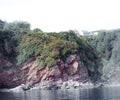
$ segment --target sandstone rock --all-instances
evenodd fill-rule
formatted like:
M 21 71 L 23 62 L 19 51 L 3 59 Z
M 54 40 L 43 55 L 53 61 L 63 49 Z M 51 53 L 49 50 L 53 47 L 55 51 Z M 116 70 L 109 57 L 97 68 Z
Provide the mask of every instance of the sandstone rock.
M 79 81 L 79 80 L 83 81 L 88 79 L 88 75 L 87 70 L 82 64 L 79 57 L 75 54 L 74 55 L 70 55 L 67 59 L 66 62 L 64 62 L 60 59 L 57 59 L 57 65 L 50 68 L 46 67 L 43 68 L 39 70 L 38 67 L 38 66 L 35 62 L 35 57 L 32 58 L 27 61 L 19 67 L 17 67 L 21 69 L 17 70 L 19 69 L 14 70 L 14 73 L 5 72 L 4 70 L 0 71 L 0 86 L 4 86 L 13 87 L 17 86 L 21 84 L 24 84 L 28 86 L 33 86 L 37 84 L 40 84 L 41 87 L 48 88 L 54 88 L 52 87 L 61 88 L 68 88 L 68 89 L 72 87 L 77 87 L 80 85 L 75 81 Z
M 0 56 L 0 64 L 4 67 L 8 67 L 12 66 L 12 64 L 6 57 Z
M 76 53 L 75 55 L 70 55 L 67 59 L 66 63 L 69 64 L 73 63 L 76 59 L 77 57 Z

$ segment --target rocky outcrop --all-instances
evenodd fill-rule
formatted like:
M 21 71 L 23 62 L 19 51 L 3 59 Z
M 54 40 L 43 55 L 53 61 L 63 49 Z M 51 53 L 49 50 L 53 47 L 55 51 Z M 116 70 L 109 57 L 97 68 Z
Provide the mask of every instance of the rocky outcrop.
M 50 68 L 46 67 L 45 67 L 41 69 L 38 68 L 38 64 L 36 64 L 36 58 L 34 57 L 30 59 L 23 64 L 12 69 L 11 68 L 6 70 L 6 69 L 1 67 L 0 74 L 0 86 L 3 87 L 9 87 L 9 88 L 17 86 L 21 84 L 25 84 L 27 86 L 33 86 L 37 84 L 37 85 L 41 84 L 45 84 L 46 82 L 50 84 L 52 81 L 52 83 L 56 83 L 58 85 L 60 81 L 60 79 L 62 83 L 70 80 L 77 81 L 86 82 L 84 81 L 89 81 L 88 73 L 86 68 L 81 61 L 79 56 L 75 54 L 74 55 L 70 55 L 67 59 L 66 62 L 64 62 L 60 59 L 57 59 L 56 61 L 56 65 Z M 1 60 L 0 58 L 1 63 L 3 63 L 4 67 L 10 67 L 11 65 L 11 63 L 7 60 L 2 58 Z
M 2 57 L 1 55 L 0 60 L 0 87 L 4 88 L 5 87 L 14 87 L 20 84 L 20 81 L 18 80 L 14 80 L 15 76 L 19 74 L 17 72 L 18 68 L 16 71 L 16 69 L 11 67 L 12 65 L 12 64 L 6 57 Z
M 112 84 L 116 85 L 114 84 L 119 84 L 120 82 L 120 77 L 119 79 L 120 75 L 120 67 L 118 66 L 113 66 L 115 67 L 111 70 L 112 71 L 108 73 L 109 77 L 108 78 L 107 83 L 112 85 Z

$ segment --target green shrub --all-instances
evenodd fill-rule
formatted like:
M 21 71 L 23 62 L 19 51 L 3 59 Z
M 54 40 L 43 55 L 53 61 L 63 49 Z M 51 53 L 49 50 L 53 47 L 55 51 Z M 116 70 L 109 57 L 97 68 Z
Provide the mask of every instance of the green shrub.
M 47 57 L 45 61 L 45 65 L 50 68 L 51 67 L 55 66 L 56 64 L 56 60 L 54 58 L 48 57 Z

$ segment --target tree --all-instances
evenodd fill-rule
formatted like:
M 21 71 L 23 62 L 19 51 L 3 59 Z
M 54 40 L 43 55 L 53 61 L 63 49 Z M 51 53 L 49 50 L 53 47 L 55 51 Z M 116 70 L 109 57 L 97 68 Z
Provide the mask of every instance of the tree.
M 30 26 L 31 26 L 28 22 L 20 21 L 16 21 L 11 23 L 6 23 L 5 28 L 4 26 L 4 30 L 9 30 L 14 32 L 15 33 L 19 33 L 26 32 L 30 30 Z
M 37 28 L 33 29 L 33 32 L 36 33 L 43 33 L 43 31 L 41 30 L 42 29 Z

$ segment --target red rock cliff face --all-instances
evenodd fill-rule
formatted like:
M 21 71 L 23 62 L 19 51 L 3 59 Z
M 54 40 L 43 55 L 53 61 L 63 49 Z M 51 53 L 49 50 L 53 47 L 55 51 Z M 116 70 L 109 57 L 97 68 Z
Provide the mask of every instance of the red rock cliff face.
M 64 62 L 60 59 L 57 59 L 56 61 L 57 65 L 50 68 L 46 67 L 42 69 L 40 69 L 39 71 L 38 66 L 35 62 L 36 58 L 32 58 L 30 59 L 22 65 L 20 66 L 16 66 L 16 68 L 9 68 L 9 70 L 5 70 L 8 67 L 12 66 L 12 65 L 8 60 L 4 58 L 0 59 L 1 66 L 0 75 L 0 86 L 3 87 L 13 87 L 17 86 L 21 84 L 25 84 L 30 86 L 46 81 L 56 81 L 61 80 L 65 81 L 69 80 L 73 79 L 71 80 L 85 81 L 89 79 L 88 76 L 87 70 L 86 68 L 81 61 L 79 57 L 75 53 L 74 55 L 70 55 L 67 59 L 66 62 Z M 6 68 L 2 68 L 2 67 L 6 67 Z
M 0 87 L 4 87 L 2 88 L 7 87 L 14 87 L 20 84 L 20 82 L 17 78 L 17 80 L 15 79 L 18 74 L 17 71 L 18 73 L 19 69 L 18 67 L 17 69 L 12 67 L 13 66 L 11 62 L 5 57 L 2 57 L 1 55 L 0 60 Z

